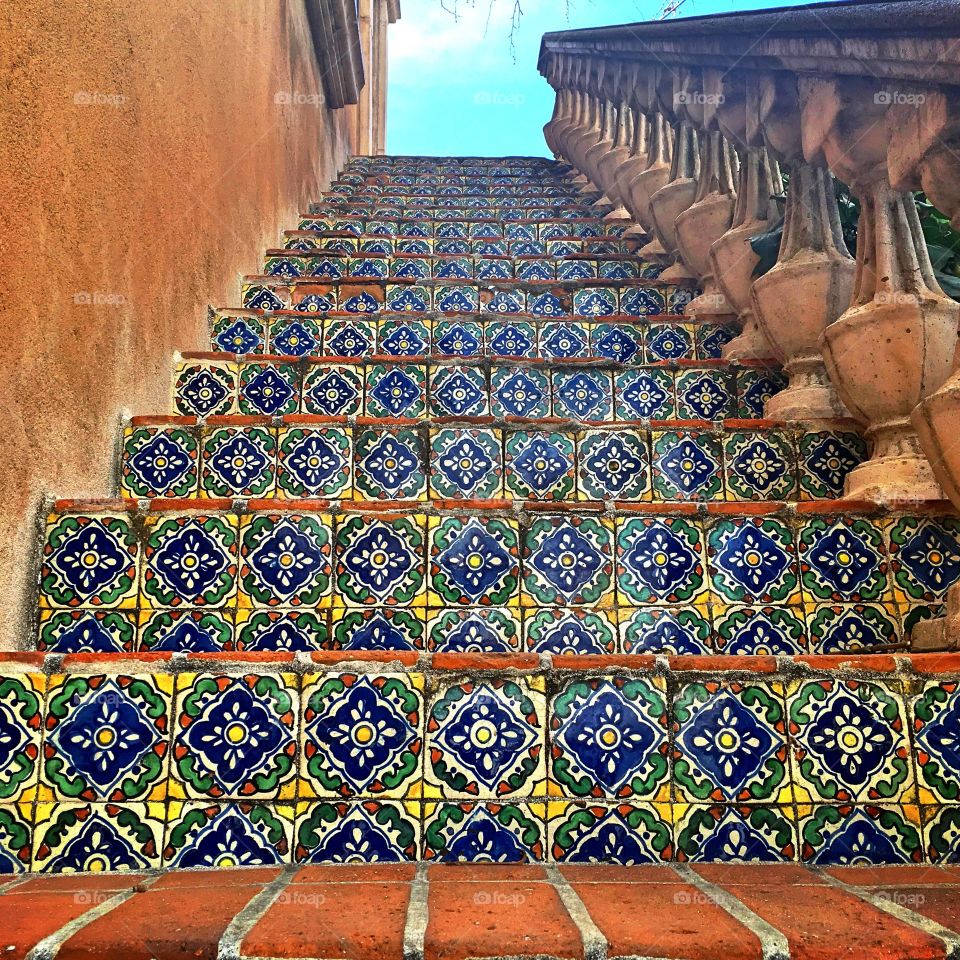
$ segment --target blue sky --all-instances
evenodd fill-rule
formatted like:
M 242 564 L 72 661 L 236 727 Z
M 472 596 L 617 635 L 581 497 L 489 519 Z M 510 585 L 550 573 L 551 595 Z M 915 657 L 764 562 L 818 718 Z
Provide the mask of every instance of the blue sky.
M 508 41 L 513 0 L 482 0 L 445 0 L 445 7 L 459 9 L 457 18 L 442 8 L 440 0 L 401 0 L 402 19 L 390 28 L 387 152 L 397 154 L 451 155 L 545 155 L 542 127 L 553 111 L 553 91 L 535 69 L 541 36 L 544 32 L 652 19 L 657 15 L 663 0 L 569 0 L 569 17 L 564 0 L 520 0 L 524 13 L 515 37 L 515 63 Z M 687 0 L 682 12 L 687 16 L 795 5 L 800 0 Z

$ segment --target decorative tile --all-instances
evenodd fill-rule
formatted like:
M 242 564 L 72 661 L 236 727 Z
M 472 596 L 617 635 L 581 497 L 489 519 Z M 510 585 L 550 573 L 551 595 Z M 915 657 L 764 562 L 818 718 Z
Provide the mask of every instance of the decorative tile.
M 40 607 L 133 607 L 136 601 L 138 544 L 130 519 L 126 516 L 89 515 L 51 515 L 47 523 L 40 575 Z
M 449 429 L 433 431 L 430 444 L 430 485 L 433 495 L 448 499 L 490 499 L 501 495 L 503 471 L 503 457 L 499 434 L 491 430 Z
M 619 299 L 615 289 L 607 288 L 584 288 L 574 292 L 573 299 L 573 312 L 578 316 L 595 317 L 610 316 L 619 312 Z M 558 278 L 562 278 L 558 268 Z
M 693 359 L 694 355 L 693 337 L 690 330 L 679 324 L 652 324 L 647 328 L 646 337 L 646 353 L 647 361 L 651 363 L 670 360 L 685 359 Z
M 570 321 L 553 323 L 544 323 L 541 332 L 541 348 L 544 359 L 565 359 L 577 357 L 585 357 L 590 355 L 590 336 L 587 324 Z M 556 313 L 563 313 L 562 306 L 558 299 Z M 542 314 L 547 316 L 554 315 L 550 310 Z
M 867 519 L 852 517 L 813 517 L 802 523 L 799 531 L 798 544 L 803 587 L 810 598 L 823 601 L 865 602 L 884 599 L 887 589 L 887 559 L 883 535 L 878 526 Z
M 434 322 L 434 352 L 440 356 L 455 356 L 466 357 L 477 356 L 482 353 L 483 345 L 482 329 L 478 323 L 463 321 L 446 321 L 440 320 Z
M 274 322 L 271 326 L 270 349 L 272 353 L 287 356 L 301 357 L 319 354 L 322 340 L 321 324 L 311 318 L 289 318 Z
M 401 417 L 412 418 L 424 416 L 426 408 L 426 367 L 409 364 L 386 365 L 378 364 L 366 369 L 366 415 L 372 417 Z
M 619 521 L 617 541 L 618 559 L 618 592 L 628 602 L 643 604 L 667 604 L 686 603 L 698 599 L 705 589 L 705 567 L 702 534 L 695 525 L 680 517 L 638 517 Z
M 600 654 L 613 654 L 617 649 L 617 627 L 614 611 L 574 609 L 545 609 L 536 611 L 528 617 L 526 624 L 526 641 L 528 649 L 534 652 L 554 655 L 575 654 L 581 655 Z
M 535 326 L 529 322 L 519 321 L 512 322 L 498 321 L 489 323 L 486 330 L 487 352 L 490 356 L 505 357 L 527 357 L 536 355 L 537 341 L 537 334 Z
M 418 858 L 420 842 L 420 812 L 411 813 L 410 805 L 392 801 L 367 800 L 363 802 L 323 802 L 297 805 L 302 812 L 297 816 L 294 861 L 324 864 L 370 863 L 388 863 L 410 861 Z
M 252 675 L 235 677 L 212 675 L 182 675 L 178 678 L 173 733 L 173 760 L 170 795 L 191 798 L 238 799 L 277 798 L 282 787 L 293 777 L 296 750 L 295 725 L 298 708 L 297 678 L 292 675 Z
M 349 605 L 423 605 L 424 581 L 424 547 L 425 535 L 422 519 L 418 517 L 389 519 L 349 516 L 339 522 L 337 530 L 337 568 L 336 595 Z
M 125 495 L 136 498 L 171 497 L 187 497 L 193 494 L 197 487 L 198 444 L 192 432 L 178 427 L 137 427 L 127 429 L 124 434 L 122 462 L 121 489 Z
M 364 388 L 362 368 L 354 368 L 345 364 L 311 365 L 305 376 L 303 390 L 303 409 L 306 414 L 329 416 L 352 416 L 362 413 L 364 402 Z
M 717 651 L 725 654 L 741 656 L 791 656 L 807 653 L 806 626 L 800 609 L 767 606 L 763 607 L 733 607 L 722 610 L 714 610 L 714 618 Z
M 677 409 L 676 414 L 679 419 L 688 419 L 713 421 L 729 418 L 735 414 L 733 377 L 729 371 L 719 370 L 693 370 L 678 370 L 675 385 Z
M 211 430 L 204 436 L 201 476 L 201 488 L 207 497 L 262 497 L 272 491 L 275 482 L 276 438 L 272 430 L 265 427 L 244 426 L 240 427 L 222 427 Z
M 11 805 L 0 807 L 0 874 L 18 874 L 30 870 L 32 849 L 32 829 L 31 825 L 33 810 L 32 804 Z
M 697 323 L 694 327 L 697 357 L 702 360 L 717 359 L 721 357 L 723 346 L 736 336 L 734 328 L 706 323 Z
M 706 806 L 692 803 L 676 824 L 677 859 L 682 862 L 782 862 L 796 859 L 796 835 L 791 807 L 744 805 L 738 806 L 728 805 Z
M 277 416 L 296 412 L 299 406 L 299 387 L 297 369 L 293 364 L 265 364 L 249 363 L 242 366 L 240 374 L 239 399 L 238 405 L 240 414 Z
M 550 386 L 546 374 L 533 368 L 498 366 L 493 369 L 491 376 L 491 414 L 496 417 L 513 417 L 540 418 L 548 416 L 550 411 Z
M 51 873 L 118 872 L 159 868 L 164 824 L 164 806 L 158 803 L 65 803 L 39 803 L 36 808 L 32 870 Z
M 441 313 L 478 313 L 479 307 L 477 288 L 473 286 L 438 286 L 434 293 L 434 308 Z
M 673 855 L 673 836 L 669 804 L 643 803 L 622 803 L 615 806 L 592 805 L 586 806 L 568 802 L 551 801 L 548 806 L 548 821 L 551 859 L 557 862 L 584 863 L 609 863 L 626 866 L 669 861 Z
M 244 610 L 239 612 L 236 628 L 236 649 L 247 652 L 293 652 L 329 649 L 328 634 L 325 614 L 307 610 L 288 609 L 284 610 Z
M 921 802 L 932 800 L 938 803 L 956 803 L 960 798 L 960 779 L 957 759 L 960 754 L 960 699 L 957 682 L 948 680 L 927 682 L 912 702 L 914 749 L 915 761 L 922 792 Z M 925 796 L 928 790 L 931 797 Z
M 678 431 L 651 431 L 652 455 L 652 484 L 656 498 L 667 501 L 676 500 L 723 500 L 722 458 L 720 439 L 715 435 L 702 431 Z
M 116 653 L 132 651 L 135 647 L 136 630 L 135 615 L 128 611 L 80 610 L 65 611 L 41 611 L 37 650 L 54 653 Z
M 919 810 L 910 806 L 837 806 L 819 805 L 801 810 L 799 829 L 802 861 L 820 865 L 842 865 L 846 866 L 908 863 L 920 863 L 923 857 L 922 842 L 919 827 Z
M 300 796 L 404 796 L 414 788 L 422 774 L 423 677 L 418 675 L 321 675 L 305 677 L 303 692 L 304 711 L 299 792 Z
M 221 606 L 235 594 L 237 569 L 236 552 L 237 538 L 236 519 L 228 516 L 185 515 L 172 517 L 148 517 L 147 523 L 142 592 L 144 606 Z
M 211 361 L 202 363 L 187 360 L 178 367 L 174 388 L 174 409 L 177 414 L 205 417 L 233 413 L 235 408 L 238 376 L 236 365 Z
M 447 796 L 470 796 L 493 799 L 513 794 L 530 793 L 544 774 L 543 744 L 544 740 L 545 708 L 543 695 L 535 686 L 538 681 L 497 679 L 483 682 L 468 681 L 442 688 L 432 704 L 426 725 L 428 745 L 427 773 L 429 780 Z
M 913 799 L 914 780 L 909 757 L 910 747 L 906 733 L 906 711 L 900 691 L 891 685 L 853 680 L 826 679 L 794 683 L 787 694 L 797 791 L 806 790 L 813 799 L 831 802 L 896 802 Z
M 225 804 L 208 804 L 192 801 L 171 804 L 163 855 L 163 866 L 178 869 L 201 868 L 225 868 L 278 865 L 289 861 L 293 815 L 293 807 L 244 801 Z
M 518 527 L 515 521 L 491 518 L 469 518 L 446 517 L 430 519 L 430 540 L 431 602 L 446 604 L 506 605 L 516 601 L 519 577 Z
M 288 515 L 256 513 L 243 518 L 241 526 L 240 563 L 240 580 L 242 584 L 241 605 L 266 606 L 301 606 L 314 607 L 328 604 L 331 578 L 331 548 L 332 532 L 330 517 L 320 514 Z
M 890 570 L 895 587 L 907 601 L 920 601 L 931 602 L 943 599 L 947 589 L 960 579 L 960 520 L 952 517 L 922 518 L 902 517 L 890 522 L 889 539 Z
M 802 499 L 833 499 L 842 497 L 846 478 L 852 469 L 866 459 L 867 450 L 865 440 L 857 434 L 848 432 L 804 432 L 798 438 L 800 471 L 799 482 Z
M 35 798 L 39 766 L 41 733 L 44 719 L 44 696 L 47 683 L 46 678 L 39 674 L 19 674 L 10 676 L 0 676 L 0 803 L 9 808 L 22 801 L 30 801 Z M 3 846 L 3 827 L 0 823 L 0 863 L 4 861 Z
M 931 863 L 955 864 L 960 861 L 960 805 L 941 805 L 923 809 L 925 854 Z
M 726 435 L 723 442 L 727 499 L 733 501 L 796 500 L 796 480 L 794 468 L 796 457 L 787 436 L 776 431 L 748 432 L 735 431 Z
M 417 319 L 389 320 L 380 325 L 378 354 L 397 356 L 415 356 L 428 354 L 430 349 L 430 330 L 424 321 Z M 406 299 L 400 309 L 413 309 L 412 300 Z M 389 309 L 395 309 L 395 303 L 388 301 Z
M 413 611 L 400 608 L 382 608 L 346 612 L 344 616 L 337 614 L 333 628 L 335 649 L 347 650 L 417 650 L 423 648 L 424 624 L 421 611 Z
M 505 478 L 507 491 L 518 499 L 559 500 L 570 498 L 574 488 L 576 472 L 575 467 L 574 442 L 572 435 L 560 433 L 543 433 L 524 430 L 505 434 Z
M 346 429 L 335 427 L 287 427 L 279 429 L 278 438 L 278 463 L 276 484 L 278 496 L 296 499 L 318 497 L 330 498 L 349 497 L 352 473 L 351 452 L 351 437 Z
M 649 454 L 645 437 L 636 431 L 619 430 L 614 431 L 586 431 L 579 437 L 578 452 L 580 492 L 583 497 L 592 500 L 608 500 L 637 501 L 650 498 L 650 486 Z
M 668 771 L 667 710 L 665 694 L 652 678 L 630 679 L 611 677 L 576 681 L 565 686 L 553 699 L 551 709 L 552 776 L 560 793 L 577 797 L 669 799 L 669 788 L 666 781 Z
M 640 419 L 659 420 L 674 419 L 676 411 L 674 392 L 673 376 L 670 371 L 654 369 L 647 370 L 629 370 L 616 374 L 616 391 L 617 395 L 616 420 L 636 420 Z
M 424 437 L 414 430 L 387 431 L 378 429 L 357 431 L 355 435 L 354 468 L 355 488 L 358 499 L 426 499 L 426 477 L 424 467 L 426 460 Z
M 518 611 L 505 608 L 482 608 L 466 610 L 444 609 L 431 611 L 427 645 L 430 652 L 455 653 L 505 653 L 516 652 L 520 644 L 520 624 Z
M 612 419 L 612 383 L 609 374 L 599 371 L 578 369 L 570 370 L 552 370 L 553 414 L 556 416 L 586 421 L 600 421 Z
M 524 568 L 524 600 L 527 605 L 550 604 L 582 604 L 613 605 L 612 529 L 607 522 L 595 518 L 574 516 L 561 518 L 537 518 L 525 533 Z
M 660 653 L 670 655 L 708 655 L 712 652 L 710 623 L 703 614 L 694 607 L 674 608 L 660 608 L 650 607 L 637 609 L 631 612 L 629 618 L 622 623 L 623 652 L 629 654 Z
M 52 799 L 125 802 L 161 800 L 165 799 L 168 768 L 168 745 L 173 679 L 168 676 L 94 676 L 61 676 L 51 678 L 47 711 L 42 780 Z
M 707 535 L 707 557 L 713 591 L 726 600 L 736 603 L 800 603 L 799 581 L 793 533 L 784 521 L 766 517 L 736 517 L 719 519 L 710 526 Z
M 261 354 L 265 352 L 265 325 L 263 320 L 256 316 L 243 316 L 218 314 L 214 319 L 211 330 L 211 338 L 214 349 L 239 355 Z
M 895 608 L 876 604 L 821 604 L 809 607 L 807 618 L 811 652 L 820 654 L 843 653 L 860 650 L 869 651 L 873 648 L 895 643 L 902 634 L 898 613 Z
M 376 342 L 376 326 L 372 321 L 338 319 L 329 321 L 325 324 L 324 335 L 324 354 L 330 356 L 352 358 L 362 357 L 372 353 Z
M 620 312 L 627 315 L 636 316 L 648 316 L 666 313 L 666 302 L 663 293 L 655 288 L 647 287 L 637 287 L 623 290 L 620 300 Z
M 446 862 L 501 863 L 539 862 L 544 860 L 545 804 L 505 804 L 489 802 L 463 802 L 459 803 L 427 804 L 424 829 L 424 859 Z
M 597 324 L 592 331 L 592 350 L 597 357 L 620 363 L 639 362 L 643 360 L 643 350 L 642 333 L 637 329 L 629 325 Z
M 488 388 L 484 372 L 478 368 L 462 366 L 439 366 L 432 369 L 430 381 L 430 412 L 432 416 L 463 417 L 485 415 L 488 411 Z
M 680 686 L 673 704 L 673 717 L 676 734 L 673 747 L 675 788 L 679 794 L 693 800 L 738 801 L 791 801 L 789 780 L 783 690 L 778 682 L 768 684 L 707 681 Z
M 219 611 L 207 609 L 178 609 L 143 612 L 139 636 L 139 649 L 154 652 L 182 652 L 215 653 L 232 648 L 234 635 L 232 617 Z

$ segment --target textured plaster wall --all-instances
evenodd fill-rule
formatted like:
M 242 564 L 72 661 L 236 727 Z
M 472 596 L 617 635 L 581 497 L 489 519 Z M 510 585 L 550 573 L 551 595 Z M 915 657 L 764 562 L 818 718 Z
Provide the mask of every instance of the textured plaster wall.
M 241 274 L 256 271 L 263 250 L 327 184 L 348 155 L 352 107 L 335 113 L 326 109 L 302 0 L 7 0 L 0 8 L 0 298 L 5 346 L 0 356 L 0 471 L 0 561 L 1 649 L 29 642 L 37 519 L 44 496 L 110 496 L 119 423 L 123 413 L 168 412 L 172 352 L 205 347 L 206 304 L 235 304 Z

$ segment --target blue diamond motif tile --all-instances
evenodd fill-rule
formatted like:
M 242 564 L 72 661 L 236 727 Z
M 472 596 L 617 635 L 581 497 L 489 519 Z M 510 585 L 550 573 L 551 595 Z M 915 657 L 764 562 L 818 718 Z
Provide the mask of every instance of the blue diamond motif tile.
M 460 324 L 454 324 L 436 340 L 437 351 L 442 355 L 457 356 L 473 356 L 480 352 L 481 346 L 479 339 L 467 328 Z
M 418 564 L 418 559 L 399 535 L 385 524 L 372 524 L 347 548 L 340 561 L 362 586 L 377 597 L 383 599 L 389 595 L 394 587 L 402 582 L 412 568 Z
M 346 462 L 340 450 L 328 439 L 317 433 L 307 433 L 288 451 L 284 461 L 284 466 L 307 491 L 317 491 L 339 474 Z
M 554 358 L 559 359 L 585 355 L 588 346 L 587 339 L 579 327 L 567 324 L 559 325 L 553 325 L 551 331 L 544 337 L 543 346 L 545 355 Z
M 449 579 L 468 596 L 475 600 L 482 596 L 507 575 L 514 566 L 514 561 L 509 552 L 477 520 L 471 520 L 438 557 L 436 562 Z
M 622 363 L 630 362 L 640 351 L 640 344 L 622 328 L 613 327 L 607 329 L 594 343 L 594 350 L 601 357 Z
M 284 377 L 279 374 L 273 367 L 263 367 L 245 382 L 241 390 L 242 397 L 257 411 L 266 415 L 272 415 L 281 411 L 294 395 L 294 390 Z
M 790 563 L 790 558 L 782 546 L 762 530 L 752 525 L 746 524 L 738 527 L 733 535 L 726 539 L 722 547 L 714 558 L 715 564 L 752 594 L 763 594 L 779 579 Z
M 493 355 L 500 356 L 525 356 L 533 349 L 533 342 L 524 330 L 514 325 L 506 325 L 500 329 L 490 342 L 490 350 Z
M 130 557 L 118 542 L 115 535 L 98 520 L 94 520 L 67 538 L 49 559 L 49 564 L 79 597 L 86 598 L 94 595 L 113 583 L 123 574 L 130 562 Z
M 165 582 L 181 597 L 197 596 L 213 585 L 230 562 L 219 543 L 197 524 L 190 524 L 181 527 L 171 536 L 166 539 L 150 560 L 150 564 L 162 577 Z
M 456 438 L 439 453 L 434 455 L 434 466 L 453 487 L 465 494 L 471 493 L 488 474 L 494 464 L 485 447 L 473 437 L 469 435 L 463 435 Z
M 693 494 L 711 481 L 719 468 L 719 464 L 704 452 L 700 445 L 688 439 L 683 439 L 657 460 L 657 466 L 675 487 L 686 494 Z
M 336 370 L 331 370 L 313 382 L 308 394 L 310 402 L 315 409 L 323 415 L 334 416 L 341 415 L 358 401 L 359 394 L 355 386 Z
M 238 493 L 250 488 L 262 475 L 269 462 L 259 445 L 244 433 L 235 433 L 218 446 L 207 461 L 207 466 L 227 488 Z
M 375 442 L 362 461 L 362 467 L 377 484 L 388 492 L 399 491 L 420 467 L 419 459 L 407 445 L 398 441 L 393 434 L 382 434 Z
M 268 587 L 273 596 L 285 600 L 297 592 L 321 570 L 325 569 L 328 562 L 319 544 L 287 519 L 282 519 L 261 540 L 247 558 L 247 563 L 260 582 Z
M 251 353 L 261 345 L 262 340 L 241 318 L 237 320 L 219 332 L 215 339 L 215 344 L 223 350 L 240 355 Z
M 340 329 L 326 344 L 327 352 L 333 356 L 350 357 L 361 357 L 370 351 L 372 344 L 367 336 L 355 326 L 349 325 Z
M 579 419 L 590 419 L 592 414 L 601 413 L 605 394 L 596 377 L 586 373 L 578 372 L 572 376 L 562 379 L 560 386 L 556 390 L 556 398 L 565 413 Z
M 66 757 L 73 769 L 105 795 L 125 777 L 158 742 L 160 737 L 154 725 L 143 715 L 142 709 L 111 679 L 97 689 L 88 690 L 80 702 L 73 706 L 65 720 L 49 735 L 49 740 L 58 753 Z
M 646 764 L 651 753 L 661 741 L 663 734 L 660 728 L 608 682 L 604 682 L 584 701 L 574 704 L 570 715 L 563 720 L 554 742 L 574 756 L 578 765 L 609 793 L 614 794 Z
M 634 535 L 622 559 L 631 574 L 654 594 L 661 595 L 668 594 L 684 581 L 697 565 L 699 558 L 686 542 L 665 525 L 654 524 L 642 527 L 639 533 Z
M 432 391 L 432 397 L 442 414 L 457 416 L 470 415 L 479 411 L 485 398 L 485 392 L 475 384 L 473 380 L 460 371 L 455 371 L 443 379 L 442 383 Z
M 179 444 L 166 433 L 158 432 L 139 448 L 130 460 L 130 466 L 150 489 L 162 491 L 168 489 L 185 475 L 192 465 L 192 460 Z
M 495 392 L 496 399 L 509 416 L 531 416 L 538 406 L 544 402 L 544 391 L 538 383 L 525 373 L 518 371 L 496 387 Z
M 566 455 L 553 443 L 543 437 L 534 437 L 527 445 L 520 454 L 513 459 L 510 466 L 532 490 L 541 493 L 549 489 L 568 472 L 572 464 Z
M 418 331 L 407 325 L 396 327 L 386 338 L 381 341 L 381 351 L 389 355 L 400 356 L 414 356 L 424 354 L 426 350 L 426 344 Z
M 363 791 L 385 771 L 396 765 L 398 756 L 417 736 L 417 732 L 391 699 L 383 694 L 367 677 L 361 677 L 337 698 L 327 703 L 317 716 L 306 728 L 306 734 L 323 752 L 325 765 L 330 764 L 355 792 Z
M 420 398 L 421 390 L 415 380 L 402 370 L 398 369 L 392 369 L 379 379 L 370 391 L 373 396 L 388 412 L 390 416 L 399 417 Z
M 620 390 L 620 398 L 631 414 L 642 419 L 663 419 L 662 412 L 670 398 L 667 393 L 655 379 L 646 375 L 640 375 L 629 382 L 627 386 Z
M 319 342 L 312 331 L 302 323 L 296 321 L 285 326 L 279 335 L 273 336 L 271 344 L 271 352 L 292 356 L 306 356 L 319 348 Z
M 224 385 L 207 370 L 201 370 L 179 389 L 179 395 L 188 407 L 190 413 L 203 417 L 219 407 L 228 396 L 228 392 Z
M 575 526 L 564 524 L 555 528 L 540 544 L 530 561 L 532 566 L 550 582 L 561 595 L 569 598 L 578 593 L 604 565 L 604 557 Z

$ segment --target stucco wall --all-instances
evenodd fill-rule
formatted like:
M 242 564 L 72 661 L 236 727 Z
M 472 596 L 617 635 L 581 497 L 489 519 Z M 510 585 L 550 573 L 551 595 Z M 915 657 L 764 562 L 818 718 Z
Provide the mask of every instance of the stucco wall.
M 4 319 L 4 348 L 0 356 L 0 469 L 0 607 L 4 612 L 0 649 L 25 642 L 24 615 L 30 613 L 36 519 L 43 496 L 103 496 L 112 493 L 115 441 L 123 412 L 168 412 L 171 359 L 174 350 L 204 347 L 206 305 L 237 303 L 239 275 L 256 271 L 263 251 L 328 182 L 345 160 L 355 107 L 334 113 L 326 109 L 302 0 L 161 0 L 9 0 L 0 6 L 0 304 Z

